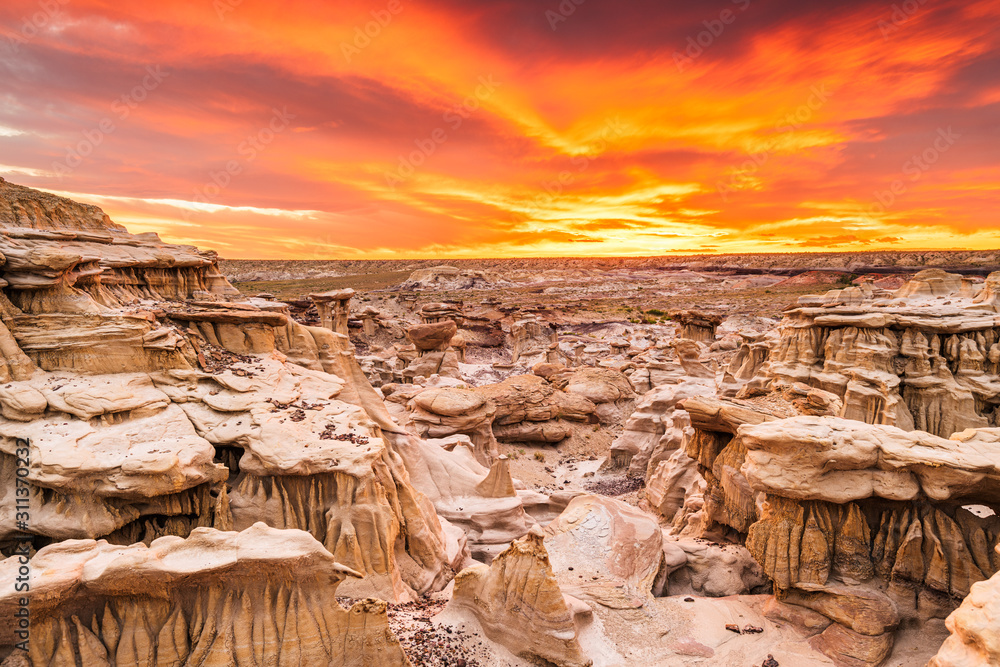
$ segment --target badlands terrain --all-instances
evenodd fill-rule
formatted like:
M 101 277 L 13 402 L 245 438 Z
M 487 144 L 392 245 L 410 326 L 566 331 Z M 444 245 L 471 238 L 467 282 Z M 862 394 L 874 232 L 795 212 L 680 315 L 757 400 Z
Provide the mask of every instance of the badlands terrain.
M 222 261 L 211 251 L 164 243 L 154 234 L 131 234 L 97 209 L 0 180 L 0 581 L 0 665 L 18 665 L 332 665 L 813 667 L 977 667 L 1000 664 L 1000 276 L 997 253 L 870 253 L 599 259 L 424 261 Z

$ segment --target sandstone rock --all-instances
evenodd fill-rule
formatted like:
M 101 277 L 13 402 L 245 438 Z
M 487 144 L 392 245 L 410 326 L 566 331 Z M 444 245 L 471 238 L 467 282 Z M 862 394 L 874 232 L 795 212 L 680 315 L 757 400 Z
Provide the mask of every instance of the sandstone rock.
M 893 295 L 867 285 L 830 292 L 823 297 L 801 299 L 799 307 L 789 310 L 778 341 L 773 345 L 767 362 L 758 369 L 762 382 L 776 388 L 800 382 L 836 395 L 843 400 L 838 416 L 876 424 L 893 424 L 905 430 L 920 429 L 945 438 L 964 429 L 998 425 L 993 414 L 982 414 L 977 406 L 996 401 L 1000 387 L 997 381 L 1000 357 L 991 353 L 998 341 L 997 307 L 990 282 L 977 293 L 972 283 L 959 276 L 932 269 L 920 273 Z
M 826 629 L 832 622 L 829 618 L 808 608 L 780 602 L 772 596 L 767 602 L 764 609 L 765 616 L 770 619 L 795 625 L 804 635 L 812 636 Z
M 660 461 L 670 456 L 671 452 L 682 446 L 685 429 L 684 418 L 674 419 L 678 412 L 677 404 L 688 397 L 713 395 L 714 391 L 708 384 L 696 382 L 685 382 L 680 384 L 657 387 L 642 396 L 632 414 L 625 423 L 623 432 L 612 442 L 609 466 L 613 468 L 627 468 L 630 475 L 639 476 L 648 480 Z M 650 462 L 655 450 L 660 450 L 656 462 Z
M 579 616 L 590 616 L 589 608 L 575 604 L 563 593 L 550 565 L 541 530 L 536 528 L 521 539 L 514 542 L 488 566 L 478 565 L 463 571 L 456 577 L 454 594 L 448 609 L 470 612 L 476 617 L 488 637 L 503 644 L 517 655 L 539 658 L 561 667 L 584 667 L 593 663 L 584 654 L 577 638 Z
M 669 594 L 674 595 L 691 592 L 711 597 L 722 597 L 747 594 L 764 586 L 767 582 L 760 567 L 750 554 L 742 545 L 734 544 L 711 543 L 704 540 L 686 538 L 670 541 L 686 554 L 685 565 L 671 576 Z
M 479 387 L 473 390 L 486 399 L 495 407 L 494 432 L 498 437 L 516 439 L 525 433 L 537 433 L 543 441 L 559 441 L 551 439 L 561 435 L 560 440 L 569 434 L 567 429 L 557 426 L 557 420 L 587 421 L 597 411 L 594 403 L 585 397 L 558 389 L 540 377 L 533 375 L 512 376 L 501 383 Z M 554 422 L 548 427 L 519 426 L 530 422 Z M 501 427 L 520 425 L 506 433 Z
M 810 640 L 810 645 L 831 658 L 838 667 L 876 667 L 882 664 L 889 656 L 893 646 L 893 633 L 888 633 L 876 636 L 868 636 L 857 633 L 835 622 Z
M 458 434 L 470 436 L 475 449 L 477 460 L 484 465 L 491 465 L 498 455 L 496 439 L 492 429 L 496 408 L 483 395 L 472 390 L 456 388 L 432 388 L 416 393 L 413 397 L 409 416 L 415 426 L 416 435 L 431 438 L 443 438 Z
M 929 663 L 927 667 L 984 667 L 991 665 L 1000 664 L 1000 597 L 1000 573 L 985 581 L 973 584 L 969 595 L 955 611 L 946 619 L 946 625 L 951 634 L 945 641 L 938 653 Z
M 348 331 L 350 301 L 356 292 L 352 289 L 347 288 L 309 295 L 320 315 L 320 325 L 324 328 L 343 335 L 347 335 Z
M 711 342 L 715 340 L 715 332 L 723 318 L 720 314 L 691 310 L 671 310 L 668 315 L 679 324 L 678 337 L 701 342 Z
M 808 608 L 822 614 L 828 618 L 862 635 L 877 636 L 890 632 L 896 628 L 900 620 L 895 604 L 877 589 L 833 585 L 816 592 L 791 589 L 781 596 L 782 602 Z
M 745 473 L 754 489 L 797 499 L 821 499 L 839 503 L 875 496 L 891 500 L 911 500 L 922 494 L 939 501 L 973 494 L 984 499 L 1000 499 L 1000 431 L 987 429 L 959 434 L 948 440 L 918 431 L 906 432 L 894 427 L 866 425 L 852 420 L 811 417 L 794 418 L 741 427 L 739 436 L 747 450 Z
M 244 528 L 262 519 L 276 526 L 307 529 L 363 578 L 344 583 L 344 593 L 377 593 L 392 601 L 443 588 L 451 577 L 444 533 L 430 502 L 413 488 L 393 442 L 403 434 L 360 371 L 346 336 L 289 320 L 285 305 L 225 301 L 239 295 L 218 272 L 216 254 L 163 243 L 153 235 L 130 235 L 96 209 L 0 183 L 0 202 L 5 289 L 0 308 L 6 328 L 0 334 L 9 381 L 0 393 L 0 474 L 13 494 L 18 444 L 28 441 L 31 525 L 37 544 L 75 538 L 104 538 L 113 543 L 150 543 L 161 536 L 187 537 L 195 528 Z M 16 525 L 12 496 L 0 514 L 0 549 L 9 554 Z M 349 295 L 318 295 L 327 305 Z
M 594 601 L 611 608 L 631 608 L 643 606 L 650 597 L 650 592 L 663 560 L 662 539 L 660 528 L 652 517 L 618 500 L 594 495 L 584 495 L 573 498 L 564 512 L 545 528 L 545 543 L 555 576 L 566 593 L 582 599 Z
M 388 626 L 385 603 L 374 600 L 359 601 L 348 612 L 335 600 L 337 585 L 353 571 L 341 565 L 313 538 L 302 531 L 281 531 L 258 524 L 238 533 L 199 528 L 186 539 L 164 536 L 148 546 L 140 544 L 124 547 L 93 540 L 68 541 L 41 549 L 31 560 L 32 582 L 30 664 L 75 664 L 74 653 L 87 665 L 130 664 L 223 664 L 245 666 L 276 663 L 291 659 L 304 664 L 345 665 L 406 665 L 410 664 Z M 13 635 L 19 593 L 12 591 L 0 596 L 0 633 L 8 642 Z M 17 556 L 0 562 L 1 576 L 15 578 L 21 563 Z
M 645 495 L 652 508 L 668 522 L 672 522 L 690 495 L 705 493 L 706 481 L 698 471 L 696 462 L 682 450 L 678 449 L 666 460 L 660 462 L 646 486 Z
M 432 351 L 446 348 L 457 332 L 457 327 L 451 319 L 432 324 L 421 324 L 410 327 L 407 331 L 407 336 L 416 346 L 419 351 Z

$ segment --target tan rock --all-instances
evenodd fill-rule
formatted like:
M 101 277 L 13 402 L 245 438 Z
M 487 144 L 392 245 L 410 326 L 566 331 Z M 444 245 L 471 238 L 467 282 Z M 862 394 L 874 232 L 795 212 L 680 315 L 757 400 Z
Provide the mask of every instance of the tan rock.
M 781 596 L 781 601 L 813 610 L 861 635 L 878 636 L 892 631 L 898 626 L 900 619 L 895 604 L 884 594 L 874 588 L 867 588 L 831 585 L 820 591 L 805 591 L 790 589 Z
M 494 559 L 490 566 L 478 565 L 463 571 L 456 577 L 454 593 L 448 610 L 472 612 L 488 637 L 502 644 L 517 655 L 542 659 L 561 667 L 584 667 L 593 663 L 584 654 L 577 637 L 580 615 L 590 616 L 589 608 L 572 603 L 562 591 L 553 573 L 540 529 L 536 528 L 524 537 L 511 543 L 510 547 Z
M 1000 573 L 985 581 L 973 584 L 969 595 L 956 610 L 949 615 L 946 621 L 946 625 L 951 634 L 946 640 L 935 657 L 928 663 L 927 667 L 984 667 L 1000 663 Z
M 63 542 L 40 550 L 29 562 L 32 573 L 31 633 L 28 654 L 32 664 L 73 664 L 77 652 L 85 664 L 206 664 L 213 659 L 240 666 L 274 664 L 293 655 L 304 664 L 343 665 L 410 665 L 396 638 L 388 628 L 385 603 L 373 599 L 356 603 L 349 611 L 341 607 L 335 597 L 338 584 L 353 571 L 342 566 L 313 538 L 302 531 L 280 531 L 258 524 L 240 533 L 197 529 L 186 539 L 166 536 L 147 545 L 116 546 L 90 540 Z M 19 593 L 11 591 L 0 597 L 0 632 L 7 643 L 13 638 Z M 20 562 L 17 556 L 0 562 L 2 576 L 16 577 Z
M 815 649 L 830 657 L 838 667 L 878 667 L 890 656 L 894 641 L 892 633 L 873 636 L 859 634 L 837 623 L 833 623 L 822 632 L 811 639 L 809 643 Z
M 457 327 L 451 319 L 432 324 L 421 324 L 410 327 L 407 331 L 407 336 L 416 346 L 419 351 L 429 351 L 445 349 L 457 332 Z
M 596 495 L 583 495 L 574 498 L 563 512 L 545 528 L 545 543 L 555 575 L 564 591 L 581 599 L 594 601 L 611 608 L 633 608 L 643 606 L 651 597 L 651 590 L 663 560 L 662 535 L 657 523 L 652 517 L 621 501 Z

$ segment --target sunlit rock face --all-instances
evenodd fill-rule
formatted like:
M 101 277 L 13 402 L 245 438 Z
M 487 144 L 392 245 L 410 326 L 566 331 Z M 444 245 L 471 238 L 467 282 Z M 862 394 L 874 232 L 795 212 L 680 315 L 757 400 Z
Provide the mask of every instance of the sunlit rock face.
M 811 640 L 814 646 L 843 665 L 878 665 L 891 653 L 895 629 L 905 619 L 921 622 L 947 616 L 978 582 L 993 576 L 1000 568 L 1000 558 L 994 549 L 1000 539 L 1000 519 L 993 513 L 1000 505 L 997 486 L 1000 470 L 1000 431 L 990 428 L 964 431 L 947 439 L 924 432 L 830 417 L 803 416 L 781 419 L 749 412 L 740 416 L 738 407 L 693 398 L 684 403 L 700 436 L 691 438 L 687 453 L 700 463 L 708 484 L 706 507 L 711 521 L 744 535 L 747 548 L 773 583 L 777 599 L 788 605 L 814 610 L 834 622 Z
M 367 599 L 346 610 L 335 599 L 336 588 L 346 577 L 358 574 L 336 562 L 332 554 L 306 532 L 274 529 L 259 523 L 241 532 L 223 532 L 208 528 L 195 529 L 188 537 L 160 537 L 148 545 L 117 546 L 102 540 L 67 540 L 38 551 L 28 564 L 31 571 L 30 637 L 26 652 L 16 649 L 11 659 L 26 660 L 32 665 L 225 665 L 240 666 L 291 664 L 352 666 L 373 665 L 392 667 L 410 664 L 388 626 L 385 602 Z M 0 597 L 1 633 L 7 650 L 15 647 L 20 593 L 9 590 Z M 23 564 L 17 555 L 0 562 L 0 575 L 13 581 Z
M 892 293 L 867 284 L 829 292 L 825 296 L 801 297 L 797 306 L 787 311 L 780 338 L 759 373 L 762 381 L 754 384 L 777 388 L 800 382 L 838 395 L 843 401 L 839 416 L 875 424 L 891 424 L 907 430 L 917 429 L 946 437 L 963 429 L 998 425 L 997 407 L 1000 403 L 1000 316 L 997 309 L 1000 274 L 991 274 L 983 285 L 934 268 L 920 272 L 910 282 Z
M 578 627 L 591 613 L 590 608 L 563 592 L 552 570 L 544 542 L 544 533 L 539 529 L 535 529 L 524 537 L 515 541 L 488 566 L 479 565 L 466 569 L 456 578 L 454 595 L 449 607 L 458 613 L 472 613 L 488 636 L 503 644 L 515 654 L 547 661 L 561 667 L 587 667 L 593 662 L 585 656 L 578 640 Z
M 935 657 L 928 663 L 928 667 L 983 667 L 1000 663 L 1000 575 L 995 575 L 988 580 L 973 584 L 970 594 L 962 603 L 960 607 L 947 618 L 946 625 L 951 634 L 946 640 Z
M 830 622 L 809 641 L 840 665 L 879 665 L 889 658 L 899 625 L 944 618 L 1000 569 L 995 548 L 1000 540 L 1000 495 L 996 486 L 1000 456 L 996 409 L 1000 401 L 1000 323 L 996 306 L 998 278 L 994 273 L 982 285 L 938 270 L 927 270 L 892 293 L 864 284 L 816 297 L 803 297 L 789 311 L 755 374 L 732 398 L 692 396 L 677 403 L 689 416 L 693 430 L 683 447 L 705 478 L 704 507 L 706 526 L 737 533 L 774 586 L 776 598 L 789 609 L 816 611 Z M 937 659 L 939 664 L 988 664 L 988 637 L 974 639 L 960 627 L 971 614 L 955 611 L 948 624 L 954 635 Z M 668 504 L 666 468 L 650 490 L 650 498 L 676 512 L 676 500 Z M 989 606 L 982 592 L 969 598 L 970 609 Z M 952 662 L 967 654 L 981 662 Z
M 406 467 L 391 443 L 403 434 L 358 368 L 346 337 L 323 327 L 307 327 L 292 321 L 282 303 L 258 304 L 244 298 L 218 273 L 216 254 L 162 242 L 153 235 L 131 235 L 96 208 L 0 182 L 0 251 L 3 255 L 0 339 L 0 469 L 6 501 L 0 514 L 0 550 L 9 555 L 15 547 L 14 479 L 19 448 L 27 451 L 30 521 L 27 530 L 36 548 L 67 539 L 102 538 L 113 544 L 149 543 L 163 536 L 186 537 L 199 528 L 243 530 L 260 521 L 275 528 L 306 530 L 352 573 L 342 587 L 345 594 L 403 601 L 446 585 L 454 573 L 447 559 L 445 533 L 430 502 L 410 485 Z

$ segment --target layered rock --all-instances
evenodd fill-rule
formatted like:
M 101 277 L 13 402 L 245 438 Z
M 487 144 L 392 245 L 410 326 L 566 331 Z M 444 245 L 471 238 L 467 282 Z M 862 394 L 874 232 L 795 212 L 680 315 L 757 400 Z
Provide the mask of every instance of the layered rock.
M 724 318 L 721 314 L 692 310 L 670 310 L 669 315 L 678 325 L 678 337 L 695 341 L 710 343 L 715 340 L 717 328 Z
M 585 667 L 593 662 L 585 656 L 578 639 L 579 626 L 592 614 L 590 608 L 563 592 L 553 572 L 544 543 L 544 533 L 536 527 L 524 537 L 515 541 L 488 566 L 478 565 L 461 572 L 455 579 L 455 587 L 449 611 L 472 612 L 488 637 L 503 644 L 516 655 L 545 660 L 560 667 Z
M 445 533 L 428 499 L 414 489 L 393 442 L 409 436 L 392 419 L 358 367 L 347 337 L 327 327 L 306 327 L 291 320 L 284 304 L 258 299 L 235 302 L 236 291 L 217 275 L 215 255 L 127 233 L 96 209 L 2 183 L 0 199 L 6 205 L 0 242 L 8 258 L 2 278 L 9 283 L 0 302 L 1 340 L 8 382 L 0 392 L 0 473 L 14 494 L 15 456 L 26 450 L 31 521 L 27 528 L 35 547 L 70 538 L 103 538 L 116 543 L 149 542 L 164 535 L 186 536 L 197 527 L 244 528 L 261 519 L 274 527 L 305 529 L 362 578 L 346 582 L 344 592 L 402 600 L 443 587 L 451 576 Z M 13 497 L 0 516 L 0 546 L 9 553 L 15 521 Z
M 1000 316 L 997 309 L 997 288 L 1000 275 L 992 274 L 983 285 L 936 268 L 919 272 L 913 280 L 892 293 L 867 284 L 830 292 L 820 297 L 801 297 L 797 306 L 787 311 L 779 339 L 759 373 L 762 379 L 754 385 L 777 388 L 800 382 L 838 395 L 843 401 L 838 416 L 876 424 L 891 424 L 907 430 L 921 430 L 945 437 L 964 429 L 998 425 L 997 408 L 1000 403 Z
M 401 666 L 410 664 L 388 626 L 385 603 L 377 600 L 358 601 L 350 610 L 341 607 L 334 594 L 345 577 L 358 574 L 336 562 L 333 556 L 306 532 L 273 529 L 259 523 L 239 533 L 198 528 L 187 537 L 162 537 L 148 545 L 116 546 L 103 541 L 73 540 L 47 546 L 25 564 L 18 555 L 0 562 L 0 578 L 13 582 L 24 567 L 31 571 L 30 638 L 25 638 L 26 656 L 32 665 L 136 665 L 143 664 L 232 665 L 243 667 L 266 664 L 360 665 Z M 9 590 L 0 597 L 0 635 L 9 651 L 17 642 L 19 598 L 25 594 Z
M 677 384 L 665 385 L 652 390 L 643 395 L 625 424 L 623 432 L 612 442 L 609 465 L 617 469 L 627 469 L 630 475 L 648 479 L 660 464 L 676 450 L 682 447 L 686 432 L 693 432 L 690 427 L 690 418 L 686 411 L 677 408 L 677 404 L 682 400 L 696 396 L 714 396 L 715 388 L 707 383 L 696 381 L 690 381 Z
M 988 580 L 973 584 L 969 595 L 956 610 L 949 615 L 946 621 L 946 625 L 951 634 L 946 640 L 935 657 L 928 663 L 927 667 L 983 667 L 1000 664 L 1000 594 L 1000 574 L 996 574 Z
M 476 388 L 475 392 L 488 400 L 495 408 L 492 432 L 499 441 L 522 441 L 544 443 L 559 443 L 571 434 L 571 422 L 596 421 L 597 406 L 583 395 L 561 390 L 542 378 L 534 375 L 523 375 L 512 377 L 500 383 Z
M 3 278 L 7 284 L 6 294 L 17 307 L 33 313 L 97 312 L 142 298 L 158 300 L 187 298 L 200 295 L 234 295 L 239 294 L 218 271 L 216 253 L 164 243 L 153 233 L 134 235 L 114 223 L 98 208 L 6 182 L 0 182 L 0 254 L 4 256 Z
M 808 607 L 834 622 L 810 641 L 841 665 L 878 665 L 892 650 L 895 627 L 904 619 L 942 618 L 980 581 L 997 572 L 1000 560 L 994 549 L 1000 539 L 1000 518 L 976 508 L 997 506 L 996 488 L 998 434 L 995 429 L 970 430 L 946 439 L 926 433 L 836 418 L 804 416 L 737 425 L 736 436 L 722 446 L 708 445 L 690 453 L 704 463 L 720 509 L 712 512 L 712 518 L 746 535 L 746 545 L 775 587 L 778 598 L 787 604 Z M 705 410 L 692 410 L 693 420 L 704 428 L 720 428 L 720 422 L 710 423 Z M 684 404 L 691 411 L 693 402 L 705 399 L 692 399 Z

